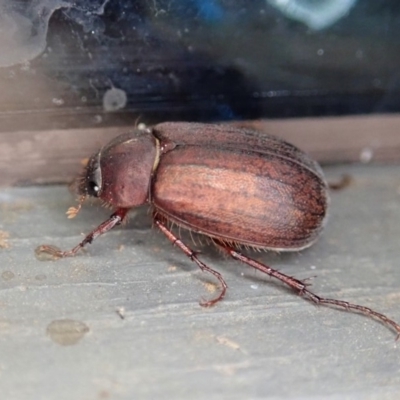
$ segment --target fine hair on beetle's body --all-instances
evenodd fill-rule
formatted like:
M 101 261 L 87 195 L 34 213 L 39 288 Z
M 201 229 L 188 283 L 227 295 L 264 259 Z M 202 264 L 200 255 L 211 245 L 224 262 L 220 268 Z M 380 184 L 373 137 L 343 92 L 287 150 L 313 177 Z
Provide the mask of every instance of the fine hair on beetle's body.
M 143 204 L 151 205 L 154 225 L 201 269 L 217 278 L 221 286 L 221 292 L 216 298 L 200 303 L 204 306 L 211 306 L 223 298 L 226 292 L 227 285 L 221 274 L 200 261 L 196 253 L 187 246 L 170 228 L 174 225 L 198 233 L 210 239 L 229 256 L 279 280 L 313 302 L 357 312 L 376 319 L 390 327 L 400 334 L 400 325 L 384 315 L 369 308 L 334 299 L 323 298 L 311 292 L 305 282 L 280 272 L 241 253 L 238 248 L 247 247 L 263 250 L 286 251 L 299 251 L 312 245 L 319 237 L 326 223 L 329 203 L 328 186 L 320 166 L 298 148 L 276 137 L 248 129 L 224 125 L 170 122 L 159 124 L 151 128 L 140 129 L 118 136 L 91 157 L 82 176 L 75 186 L 80 196 L 78 207 L 71 207 L 66 214 L 71 218 L 76 215 L 87 197 L 95 197 L 115 210 L 111 216 L 85 237 L 83 241 L 69 251 L 62 251 L 53 246 L 43 245 L 37 249 L 38 253 L 47 253 L 57 258 L 75 255 L 79 250 L 99 236 L 125 221 L 130 210 Z

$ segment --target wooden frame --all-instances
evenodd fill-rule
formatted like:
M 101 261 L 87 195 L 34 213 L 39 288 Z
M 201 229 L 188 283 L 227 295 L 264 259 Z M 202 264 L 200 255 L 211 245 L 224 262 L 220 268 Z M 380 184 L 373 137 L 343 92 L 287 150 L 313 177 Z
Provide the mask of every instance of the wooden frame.
M 262 120 L 241 122 L 240 125 L 250 126 L 279 136 L 295 144 L 308 152 L 321 163 L 375 162 L 396 163 L 400 161 L 400 115 L 384 115 L 278 120 Z M 63 183 L 71 181 L 81 168 L 82 161 L 103 144 L 115 136 L 130 129 L 126 127 L 38 131 L 0 132 L 0 186 Z

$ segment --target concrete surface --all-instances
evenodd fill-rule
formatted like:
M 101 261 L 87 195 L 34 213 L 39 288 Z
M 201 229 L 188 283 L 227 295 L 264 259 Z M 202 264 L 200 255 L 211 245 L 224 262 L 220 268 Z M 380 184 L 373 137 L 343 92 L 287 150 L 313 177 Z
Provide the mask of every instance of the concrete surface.
M 80 240 L 82 232 L 87 232 L 107 217 L 108 211 L 97 207 L 87 207 L 73 221 L 65 218 L 65 210 L 75 202 L 65 187 L 12 188 L 0 190 L 0 399 L 14 400 L 31 399 L 240 399 L 400 399 L 400 343 L 395 343 L 395 334 L 384 326 L 363 316 L 315 306 L 278 284 L 247 267 L 223 257 L 213 248 L 196 240 L 202 259 L 222 272 L 229 286 L 227 297 L 212 309 L 201 308 L 198 303 L 201 297 L 211 296 L 215 288 L 212 277 L 203 274 L 160 233 L 152 229 L 146 209 L 139 210 L 126 226 L 111 232 L 88 247 L 87 251 L 72 259 L 42 262 L 35 258 L 34 248 L 47 242 L 68 250 Z M 343 166 L 326 168 L 328 178 L 337 179 L 343 171 L 352 174 L 353 182 L 347 189 L 333 193 L 330 220 L 322 237 L 311 249 L 293 254 L 250 253 L 256 258 L 300 279 L 314 276 L 313 289 L 320 295 L 342 299 L 368 306 L 400 321 L 400 166 Z

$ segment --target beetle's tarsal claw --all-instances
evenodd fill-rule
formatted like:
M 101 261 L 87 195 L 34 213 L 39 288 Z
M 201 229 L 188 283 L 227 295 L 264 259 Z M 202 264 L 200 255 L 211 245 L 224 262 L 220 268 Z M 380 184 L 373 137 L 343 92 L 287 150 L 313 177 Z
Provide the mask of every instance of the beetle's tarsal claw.
M 199 304 L 201 307 L 208 308 L 212 307 L 218 300 L 219 299 L 214 299 L 208 300 L 203 297 L 200 298 Z
M 63 253 L 58 247 L 50 245 L 40 245 L 35 249 L 35 253 L 36 257 L 39 261 L 45 261 L 56 260 L 63 257 Z

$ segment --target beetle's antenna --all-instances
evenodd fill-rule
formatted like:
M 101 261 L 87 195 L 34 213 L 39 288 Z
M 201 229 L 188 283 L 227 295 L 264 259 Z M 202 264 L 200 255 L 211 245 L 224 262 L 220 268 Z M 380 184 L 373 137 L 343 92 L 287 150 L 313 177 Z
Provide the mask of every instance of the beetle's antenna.
M 86 199 L 87 195 L 83 195 L 79 197 L 78 202 L 79 202 L 77 207 L 70 207 L 67 211 L 66 213 L 69 219 L 75 218 L 76 216 L 79 212 L 82 207 L 82 205 Z

